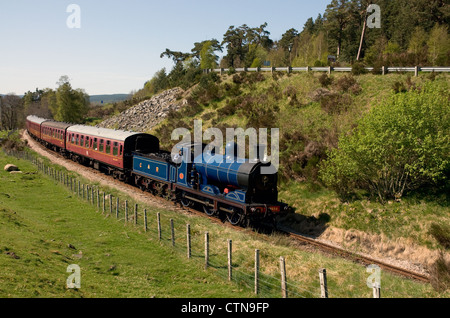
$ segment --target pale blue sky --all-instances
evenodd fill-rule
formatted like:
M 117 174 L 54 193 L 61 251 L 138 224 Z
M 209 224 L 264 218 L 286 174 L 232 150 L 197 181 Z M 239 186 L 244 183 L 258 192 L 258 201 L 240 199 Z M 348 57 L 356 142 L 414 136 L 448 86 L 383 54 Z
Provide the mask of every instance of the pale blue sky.
M 168 72 L 173 68 L 173 62 L 167 58 L 160 58 L 160 54 L 167 48 L 177 51 L 190 52 L 194 43 L 214 38 L 221 41 L 229 26 L 233 25 L 237 27 L 246 24 L 251 27 L 257 27 L 267 21 L 271 39 L 278 40 L 285 31 L 291 28 L 301 31 L 307 19 L 322 14 L 331 0 L 302 1 L 298 0 L 258 1 L 236 0 L 189 0 L 147 0 L 107 0 L 0 0 L 0 93 L 15 93 L 20 95 L 29 90 L 33 91 L 37 88 L 56 88 L 56 83 L 61 75 L 68 75 L 74 88 L 83 88 L 89 95 L 100 94 L 126 93 L 142 88 L 144 83 L 164 66 Z M 65 11 L 70 4 L 77 4 L 81 10 L 81 29 L 68 29 L 66 22 L 71 13 Z

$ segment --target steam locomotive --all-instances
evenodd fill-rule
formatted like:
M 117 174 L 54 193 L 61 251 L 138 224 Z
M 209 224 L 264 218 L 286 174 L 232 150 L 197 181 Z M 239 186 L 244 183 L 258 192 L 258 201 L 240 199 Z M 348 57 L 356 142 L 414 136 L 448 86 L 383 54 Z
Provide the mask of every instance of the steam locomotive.
M 255 162 L 234 159 L 215 153 L 204 144 L 194 143 L 180 143 L 175 146 L 179 153 L 173 157 L 170 152 L 161 150 L 158 138 L 150 134 L 64 123 L 32 116 L 27 116 L 26 127 L 30 135 L 45 146 L 69 159 L 111 175 L 118 180 L 133 184 L 142 190 L 181 204 L 187 207 L 198 206 L 208 215 L 226 219 L 233 225 L 247 226 L 251 223 L 263 221 L 274 224 L 275 217 L 286 213 L 290 210 L 288 205 L 278 201 L 277 180 L 277 172 L 270 163 Z M 272 168 L 272 173 L 260 173 L 263 167 Z M 234 143 L 226 147 L 237 147 Z

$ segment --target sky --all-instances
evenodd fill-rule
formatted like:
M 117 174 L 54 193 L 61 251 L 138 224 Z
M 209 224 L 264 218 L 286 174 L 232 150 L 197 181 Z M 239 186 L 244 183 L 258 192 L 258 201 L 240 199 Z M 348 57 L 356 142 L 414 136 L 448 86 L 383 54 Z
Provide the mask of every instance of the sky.
M 160 58 L 160 54 L 168 48 L 174 51 L 190 52 L 196 42 L 213 39 L 222 41 L 223 35 L 231 25 L 238 27 L 244 24 L 255 28 L 266 22 L 271 40 L 279 40 L 284 33 L 291 28 L 301 31 L 307 19 L 323 13 L 331 0 L 260 0 L 256 1 L 242 0 L 121 0 L 0 0 L 0 94 L 14 93 L 20 95 L 36 89 L 55 88 L 60 77 L 67 74 L 73 87 L 84 89 L 89 95 L 129 93 L 140 89 L 155 73 L 163 68 L 169 73 L 174 64 L 168 57 Z M 78 6 L 76 11 L 71 8 L 72 3 Z

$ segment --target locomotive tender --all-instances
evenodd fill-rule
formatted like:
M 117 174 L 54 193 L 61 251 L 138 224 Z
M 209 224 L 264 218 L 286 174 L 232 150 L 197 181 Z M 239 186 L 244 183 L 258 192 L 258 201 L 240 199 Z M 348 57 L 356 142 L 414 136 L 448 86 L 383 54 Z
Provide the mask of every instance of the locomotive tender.
M 160 149 L 159 138 L 149 134 L 79 125 L 74 125 L 41 118 L 32 115 L 27 117 L 26 126 L 29 134 L 45 146 L 69 159 L 109 174 L 122 181 L 136 185 L 142 190 L 175 202 L 179 202 L 184 206 L 200 206 L 208 216 L 226 217 L 231 224 L 245 226 L 254 221 L 265 221 L 274 222 L 276 216 L 290 211 L 288 205 L 278 201 L 276 168 L 271 174 L 261 174 L 261 168 L 272 165 L 260 161 L 252 162 L 248 160 L 231 160 L 208 149 L 205 144 L 191 143 L 180 143 L 176 146 L 179 151 L 177 160 L 168 152 Z M 202 149 L 201 154 L 197 153 L 194 149 Z

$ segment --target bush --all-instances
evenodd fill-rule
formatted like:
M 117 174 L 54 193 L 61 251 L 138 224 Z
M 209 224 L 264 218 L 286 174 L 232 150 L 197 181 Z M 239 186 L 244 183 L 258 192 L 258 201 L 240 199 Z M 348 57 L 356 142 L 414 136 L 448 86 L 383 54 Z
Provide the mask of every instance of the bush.
M 358 75 L 367 73 L 366 69 L 364 68 L 364 64 L 360 62 L 355 62 L 352 66 L 352 72 L 351 70 L 352 75 Z
M 436 186 L 446 181 L 450 171 L 450 160 L 448 156 L 450 149 L 450 125 L 448 83 L 444 81 L 426 83 L 421 90 L 414 90 L 401 94 L 394 94 L 390 96 L 388 101 L 375 107 L 359 121 L 357 128 L 350 135 L 340 136 L 338 148 L 331 151 L 327 160 L 323 162 L 321 166 L 320 177 L 325 183 L 343 197 L 359 188 L 367 190 L 372 195 L 377 195 L 383 202 L 389 198 L 399 199 L 407 190 L 412 191 L 426 185 L 432 185 Z
M 430 227 L 429 234 L 433 236 L 439 243 L 442 246 L 446 249 L 450 249 L 450 226 L 445 224 L 442 224 L 432 223 Z
M 441 251 L 440 255 L 431 267 L 430 272 L 430 282 L 434 289 L 440 292 L 444 292 L 450 288 L 450 262 L 447 260 L 445 258 L 442 251 Z
M 357 94 L 360 92 L 360 85 L 359 85 L 354 77 L 350 75 L 345 75 L 337 80 L 336 86 L 337 90 L 341 91 L 342 92 L 348 92 L 349 90 Z
M 333 80 L 333 78 L 329 76 L 325 73 L 324 73 L 320 76 L 319 77 L 319 82 L 323 88 L 327 87 L 332 84 Z
M 348 94 L 343 94 L 332 92 L 330 93 L 325 95 L 320 98 L 320 100 L 321 108 L 326 112 L 331 115 L 334 114 L 339 114 L 346 111 L 351 104 L 353 102 Z

